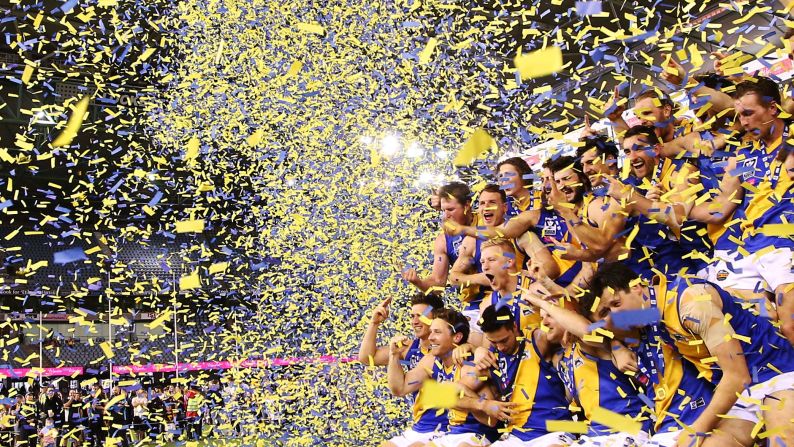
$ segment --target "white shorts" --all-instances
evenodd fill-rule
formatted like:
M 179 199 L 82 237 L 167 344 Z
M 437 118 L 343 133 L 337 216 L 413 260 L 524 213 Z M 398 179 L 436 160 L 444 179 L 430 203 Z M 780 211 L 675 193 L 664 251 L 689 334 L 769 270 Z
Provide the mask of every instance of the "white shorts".
M 598 436 L 581 436 L 578 441 L 572 444 L 572 446 L 577 447 L 637 447 L 644 446 L 648 440 L 648 435 L 644 431 L 632 436 L 632 434 L 619 432 L 614 434 Z
M 561 432 L 554 432 L 539 437 L 530 441 L 523 441 L 511 433 L 504 439 L 497 441 L 490 446 L 494 447 L 546 447 L 550 445 L 569 445 L 575 441 L 575 437 L 567 433 Z
M 759 256 L 752 254 L 743 258 L 738 252 L 729 253 L 723 249 L 714 252 L 714 261 L 709 268 L 708 280 L 723 288 L 730 288 L 740 290 L 753 290 L 774 292 L 780 285 L 794 283 L 794 273 L 792 269 L 794 254 L 790 248 L 779 248 Z
M 649 441 L 644 445 L 647 447 L 675 447 L 677 443 L 677 439 L 683 431 L 681 430 L 668 432 L 658 433 L 652 436 Z
M 389 440 L 392 443 L 399 447 L 407 447 L 417 442 L 428 443 L 444 434 L 441 432 L 435 431 L 424 433 L 420 433 L 410 428 L 405 430 L 402 434 Z
M 483 447 L 491 445 L 491 443 L 484 435 L 468 433 L 464 433 L 460 434 L 446 434 L 436 439 L 432 440 L 432 445 L 439 447 L 457 447 L 464 443 L 472 446 Z
M 478 323 L 480 316 L 480 309 L 472 309 L 470 310 L 464 310 L 461 312 L 469 321 L 470 333 L 483 333 Z
M 728 417 L 732 417 L 756 423 L 763 419 L 762 409 L 759 404 L 763 405 L 765 398 L 769 395 L 781 391 L 794 391 L 794 372 L 789 372 L 779 375 L 767 381 L 751 386 L 743 391 L 734 405 L 727 414 Z

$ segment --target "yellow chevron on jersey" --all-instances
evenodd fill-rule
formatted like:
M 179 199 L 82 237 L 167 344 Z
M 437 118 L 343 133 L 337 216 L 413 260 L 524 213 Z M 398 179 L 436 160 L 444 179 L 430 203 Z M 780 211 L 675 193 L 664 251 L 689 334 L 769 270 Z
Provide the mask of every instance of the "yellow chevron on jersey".
M 714 373 L 709 364 L 702 362 L 712 356 L 702 339 L 685 327 L 683 325 L 679 311 L 680 297 L 676 291 L 668 289 L 668 279 L 663 275 L 656 275 L 659 283 L 658 304 L 662 309 L 662 322 L 673 340 L 676 348 L 681 355 L 696 367 L 701 377 L 710 382 L 715 378 Z
M 742 233 L 742 241 L 763 232 L 763 228 L 756 228 L 757 221 L 761 221 L 770 210 L 772 210 L 774 205 L 784 200 L 788 200 L 790 205 L 790 199 L 784 198 L 794 185 L 794 179 L 785 171 L 784 166 L 785 161 L 774 159 L 770 165 L 769 174 L 759 184 L 756 191 L 746 209 L 745 218 L 741 225 Z M 776 184 L 774 188 L 771 175 L 777 174 Z M 789 207 L 794 213 L 794 205 Z M 770 242 L 774 242 L 773 238 Z
M 420 403 L 422 400 L 420 396 L 422 392 L 421 389 L 417 393 L 412 408 L 413 419 L 414 423 L 419 422 L 425 412 L 425 410 Z M 419 346 L 419 350 L 423 356 L 430 354 L 430 347 L 422 347 L 420 342 Z

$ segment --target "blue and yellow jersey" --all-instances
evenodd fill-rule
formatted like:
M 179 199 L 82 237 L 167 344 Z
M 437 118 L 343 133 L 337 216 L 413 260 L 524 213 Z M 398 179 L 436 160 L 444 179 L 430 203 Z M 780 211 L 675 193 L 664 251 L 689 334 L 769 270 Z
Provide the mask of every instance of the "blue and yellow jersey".
M 418 394 L 422 391 L 417 391 L 410 396 L 413 401 L 412 410 L 414 423 L 412 428 L 419 433 L 423 433 L 432 432 L 438 430 L 445 431 L 448 421 L 446 411 L 438 411 L 434 409 L 427 411 L 419 404 L 420 400 Z M 429 353 L 429 349 L 422 348 L 419 339 L 414 339 L 407 352 L 403 363 L 407 366 L 409 370 L 415 368 L 421 359 Z M 451 371 L 445 377 L 443 368 L 439 368 L 440 362 L 436 361 L 433 368 L 433 379 L 440 381 L 450 381 L 452 377 Z
M 768 319 L 752 312 L 753 304 L 741 299 L 735 298 L 717 286 L 696 277 L 680 276 L 671 285 L 666 278 L 659 276 L 659 304 L 662 308 L 662 320 L 679 353 L 700 371 L 701 376 L 715 384 L 719 383 L 722 373 L 716 363 L 716 358 L 711 354 L 700 336 L 690 331 L 684 326 L 680 312 L 680 299 L 686 288 L 692 285 L 701 284 L 710 285 L 719 292 L 722 306 L 722 312 L 726 317 L 726 322 L 715 324 L 729 324 L 736 334 L 732 336 L 740 342 L 753 384 L 765 382 L 779 374 L 794 371 L 794 348 L 778 331 Z
M 530 195 L 522 200 L 517 200 L 511 196 L 507 196 L 507 211 L 505 215 L 505 221 L 509 221 L 513 217 L 517 216 L 522 212 L 529 210 L 537 209 L 542 206 L 540 191 L 532 189 L 534 190 L 530 190 Z
M 460 291 L 460 298 L 465 310 L 478 310 L 482 301 L 488 289 L 477 284 L 471 284 L 467 286 L 461 286 Z M 481 256 L 481 246 L 485 239 L 475 238 L 475 251 L 471 259 L 472 266 L 477 273 L 482 273 Z
M 449 409 L 448 416 L 448 434 L 474 434 L 483 435 L 493 442 L 501 436 L 497 427 L 490 427 L 479 422 L 473 414 L 469 411 L 454 409 Z M 454 380 L 458 383 L 461 379 L 461 368 L 454 366 Z
M 515 353 L 508 355 L 491 348 L 498 360 L 499 370 L 492 370 L 490 378 L 496 385 L 503 400 L 508 400 L 517 404 L 517 411 L 506 430 L 523 441 L 530 441 L 546 434 L 546 420 L 571 420 L 571 415 L 565 395 L 565 388 L 556 369 L 551 362 L 545 360 L 538 350 L 534 337 L 540 329 L 536 329 L 529 333 L 527 339 L 521 340 Z
M 635 384 L 631 382 L 627 375 L 619 371 L 609 359 L 603 359 L 589 355 L 582 350 L 579 343 L 574 343 L 566 348 L 559 366 L 559 374 L 562 379 L 569 394 L 577 405 L 583 410 L 585 417 L 589 422 L 588 436 L 599 436 L 608 435 L 615 432 L 615 430 L 591 420 L 593 411 L 600 407 L 616 413 L 623 414 L 643 423 L 643 430 L 650 433 L 651 421 L 647 414 L 651 409 L 647 407 L 639 396 L 640 392 Z
M 700 415 L 712 398 L 714 387 L 711 383 L 700 377 L 697 369 L 683 358 L 667 340 L 662 325 L 655 324 L 645 327 L 637 352 L 640 371 L 649 379 L 644 395 L 654 403 L 654 429 L 656 433 L 677 431 L 693 423 Z
M 448 234 L 444 234 L 445 240 L 446 248 L 450 269 L 457 260 L 459 256 L 461 247 L 466 235 L 461 233 L 461 234 L 453 236 Z
M 736 172 L 731 173 L 740 178 L 744 192 L 743 196 L 732 216 L 723 224 L 708 224 L 709 235 L 714 244 L 715 250 L 722 250 L 735 251 L 741 238 L 741 224 L 745 218 L 745 212 L 756 190 L 770 171 L 770 166 L 780 146 L 780 140 L 768 148 L 761 146 L 756 141 L 739 149 L 736 155 Z
M 644 279 L 649 279 L 655 274 L 652 269 L 671 274 L 677 274 L 687 263 L 684 257 L 687 253 L 678 241 L 668 226 L 651 219 L 644 215 L 627 217 L 624 233 L 628 235 L 635 234 L 630 244 L 630 256 L 625 260 L 625 264 Z M 660 170 L 659 182 L 669 191 L 672 176 L 676 169 L 676 163 L 669 159 L 663 159 Z M 648 189 L 649 183 L 631 175 L 624 179 L 624 183 L 634 186 L 639 190 L 644 191 Z
M 578 241 L 569 230 L 566 220 L 553 210 L 542 207 L 536 228 L 540 233 L 541 240 L 548 246 L 553 238 L 561 242 L 570 243 L 576 246 L 580 246 Z M 559 267 L 561 274 L 555 281 L 560 286 L 565 287 L 571 283 L 582 268 L 581 263 L 576 261 L 561 259 L 565 251 L 561 248 L 553 247 L 551 251 L 552 256 Z
M 786 234 L 766 235 L 767 225 L 774 225 L 794 223 L 794 182 L 788 172 L 785 172 L 784 162 L 775 159 L 771 164 L 769 173 L 759 185 L 748 205 L 745 214 L 745 219 L 741 224 L 743 248 L 752 255 L 770 247 L 783 248 L 794 248 L 794 234 L 790 231 Z
M 498 291 L 492 291 L 488 305 L 496 305 L 500 303 L 509 307 L 514 318 L 518 318 L 517 327 L 520 333 L 526 336 L 534 329 L 540 327 L 541 318 L 539 312 L 527 303 L 520 299 L 520 291 L 517 290 L 514 294 L 503 296 Z

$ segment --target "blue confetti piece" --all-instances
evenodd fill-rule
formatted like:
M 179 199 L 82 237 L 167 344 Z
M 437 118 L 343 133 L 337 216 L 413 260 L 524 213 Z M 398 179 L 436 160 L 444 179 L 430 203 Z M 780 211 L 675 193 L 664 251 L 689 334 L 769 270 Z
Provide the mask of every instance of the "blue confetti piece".
M 592 0 L 590 1 L 576 1 L 576 10 L 578 15 L 583 16 L 588 16 L 602 13 L 602 2 L 599 0 Z
M 54 253 L 54 264 L 65 264 L 78 261 L 87 260 L 88 258 L 82 248 L 78 247 Z
M 13 203 L 11 200 L 7 200 L 1 203 L 0 204 L 0 210 L 7 208 L 13 205 Z
M 659 311 L 654 307 L 651 308 L 638 310 L 631 310 L 615 312 L 611 314 L 612 322 L 614 327 L 620 329 L 628 329 L 634 327 L 640 327 L 649 325 L 659 321 L 660 319 Z

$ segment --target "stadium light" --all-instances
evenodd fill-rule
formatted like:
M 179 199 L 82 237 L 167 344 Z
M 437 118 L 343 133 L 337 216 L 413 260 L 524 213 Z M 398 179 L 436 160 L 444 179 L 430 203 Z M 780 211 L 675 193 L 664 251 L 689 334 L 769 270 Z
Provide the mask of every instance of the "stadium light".
M 401 145 L 399 139 L 396 135 L 388 135 L 382 139 L 382 147 L 381 152 L 385 157 L 390 158 L 394 156 L 399 150 Z
M 406 156 L 410 157 L 411 158 L 420 158 L 424 155 L 424 151 L 420 144 L 417 142 L 413 142 L 408 148 L 406 151 Z

